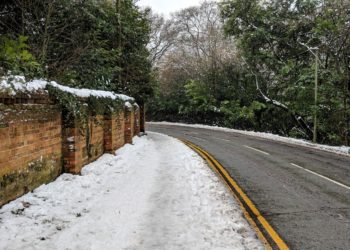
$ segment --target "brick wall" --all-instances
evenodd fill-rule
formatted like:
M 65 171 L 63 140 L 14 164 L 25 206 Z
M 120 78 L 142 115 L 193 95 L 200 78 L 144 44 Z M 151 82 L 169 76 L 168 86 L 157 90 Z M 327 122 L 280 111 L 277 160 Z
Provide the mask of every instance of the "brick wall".
M 39 96 L 35 99 L 7 97 L 0 96 L 0 207 L 4 204 L 45 183 L 52 181 L 63 172 L 78 174 L 85 165 L 95 160 L 105 152 L 112 153 L 126 143 L 132 143 L 132 138 L 140 131 L 140 112 L 134 108 L 122 110 L 110 115 L 90 117 L 86 123 L 79 123 L 67 118 L 48 96 Z
M 25 105 L 17 104 L 10 104 L 8 105 L 0 104 L 0 202 L 0 206 L 5 203 L 25 193 L 34 189 L 42 184 L 53 180 L 61 173 L 62 167 L 61 114 L 60 111 L 56 106 L 48 104 Z

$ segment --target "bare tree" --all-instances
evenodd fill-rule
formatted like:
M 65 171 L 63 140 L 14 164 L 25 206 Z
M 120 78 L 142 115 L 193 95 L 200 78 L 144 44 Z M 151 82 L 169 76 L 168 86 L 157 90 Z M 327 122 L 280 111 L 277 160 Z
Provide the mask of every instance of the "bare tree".
M 211 77 L 210 81 L 214 92 L 218 87 L 219 83 L 217 77 L 220 68 L 224 67 L 227 63 L 231 63 L 235 61 L 236 56 L 234 43 L 231 38 L 226 38 L 223 33 L 222 28 L 222 24 L 217 4 L 218 3 L 206 1 L 197 7 L 192 7 L 184 9 L 172 15 L 171 19 L 165 22 L 170 26 L 164 25 L 163 27 L 167 30 L 173 32 L 171 38 L 171 46 L 164 51 L 159 49 L 156 51 L 162 51 L 162 63 L 160 66 L 160 74 L 162 78 L 162 84 L 171 79 L 167 78 L 172 75 L 169 69 L 180 71 L 189 79 L 201 79 L 203 72 L 210 73 Z M 166 72 L 167 77 L 161 75 Z
M 150 53 L 150 59 L 153 65 L 157 66 L 167 51 L 168 51 L 175 45 L 179 31 L 178 29 L 171 20 L 167 20 L 162 16 L 155 13 L 150 12 L 149 18 L 151 25 L 150 43 L 148 45 Z

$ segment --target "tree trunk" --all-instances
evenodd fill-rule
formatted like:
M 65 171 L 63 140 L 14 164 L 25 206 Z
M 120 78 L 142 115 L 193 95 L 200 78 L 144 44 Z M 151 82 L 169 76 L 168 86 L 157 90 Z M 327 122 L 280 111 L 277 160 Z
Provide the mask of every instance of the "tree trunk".
M 145 111 L 145 105 L 146 104 L 142 103 L 140 105 L 140 131 L 141 133 L 145 133 L 146 132 L 145 127 L 146 118 Z

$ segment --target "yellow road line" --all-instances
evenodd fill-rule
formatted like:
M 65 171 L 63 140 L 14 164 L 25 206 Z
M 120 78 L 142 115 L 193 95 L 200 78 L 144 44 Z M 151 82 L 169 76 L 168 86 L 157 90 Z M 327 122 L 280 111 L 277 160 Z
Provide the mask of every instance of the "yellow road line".
M 277 247 L 284 250 L 289 248 L 286 244 L 278 234 L 261 214 L 254 204 L 243 191 L 240 187 L 232 178 L 225 168 L 213 157 L 207 152 L 199 147 L 188 141 L 182 140 L 184 143 L 193 149 L 203 158 L 207 161 L 213 170 L 219 174 L 233 193 L 235 197 L 239 202 L 243 210 L 245 216 L 248 221 L 253 227 L 257 233 L 260 239 L 261 239 L 268 249 L 273 249 L 266 238 L 263 233 L 257 225 L 252 217 L 252 215 L 258 220 L 263 228 L 267 233 L 269 237 L 273 240 Z M 252 214 L 247 211 L 246 207 L 248 207 Z
M 234 193 L 230 186 L 227 184 L 225 179 L 223 178 L 222 178 L 221 174 L 210 160 L 209 158 L 196 148 L 191 145 L 186 143 L 186 145 L 187 145 L 193 149 L 203 158 L 209 163 L 209 165 L 212 169 L 214 171 L 224 180 L 224 183 L 228 188 L 239 203 L 240 206 L 243 211 L 243 213 L 245 217 L 252 226 L 256 232 L 258 236 L 262 241 L 268 250 L 272 249 L 271 245 L 270 245 L 265 237 L 258 227 L 245 208 L 243 204 L 240 200 L 238 196 Z

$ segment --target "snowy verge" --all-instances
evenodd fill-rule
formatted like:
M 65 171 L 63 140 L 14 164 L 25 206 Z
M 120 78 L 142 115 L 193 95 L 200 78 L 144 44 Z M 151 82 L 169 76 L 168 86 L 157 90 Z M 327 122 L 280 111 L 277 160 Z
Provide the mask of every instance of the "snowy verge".
M 252 136 L 258 137 L 271 140 L 278 141 L 286 143 L 298 145 L 307 147 L 321 150 L 339 154 L 347 156 L 350 156 L 350 147 L 346 146 L 332 146 L 320 144 L 316 144 L 305 140 L 286 137 L 281 136 L 274 134 L 262 132 L 258 132 L 241 130 L 234 129 L 222 127 L 197 124 L 174 123 L 170 122 L 146 122 L 149 124 L 160 125 L 181 126 L 195 128 L 199 128 L 229 132 L 237 133 Z
M 104 155 L 95 162 L 83 168 L 81 176 L 77 175 L 65 174 L 52 183 L 43 186 L 0 208 L 0 249 L 108 249 L 242 249 L 265 249 L 243 217 L 242 211 L 224 185 L 197 154 L 176 139 L 156 133 L 149 133 L 149 135 L 134 139 L 134 145 L 128 144 L 116 152 L 116 156 L 108 154 Z
M 0 92 L 4 92 L 10 95 L 15 95 L 18 93 L 28 93 L 26 94 L 41 92 L 46 92 L 47 86 L 51 86 L 67 93 L 69 93 L 78 97 L 85 98 L 91 97 L 91 96 L 99 98 L 109 98 L 113 100 L 117 100 L 118 99 L 124 101 L 134 101 L 134 98 L 128 96 L 123 94 L 117 94 L 110 91 L 94 90 L 82 88 L 82 89 L 73 88 L 59 84 L 54 81 L 48 81 L 44 79 L 36 79 L 29 81 L 26 80 L 24 76 L 16 75 L 6 76 L 0 77 Z

